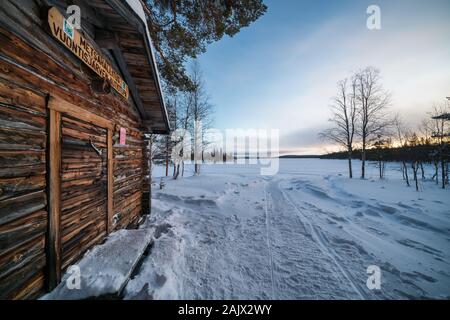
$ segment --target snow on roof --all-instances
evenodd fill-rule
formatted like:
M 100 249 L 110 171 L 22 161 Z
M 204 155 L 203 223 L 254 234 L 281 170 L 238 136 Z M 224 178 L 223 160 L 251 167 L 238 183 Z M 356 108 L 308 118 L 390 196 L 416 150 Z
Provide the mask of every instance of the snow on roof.
M 126 0 L 126 1 L 131 9 L 139 16 L 144 23 L 146 23 L 146 18 L 145 13 L 143 9 L 142 4 L 140 0 Z

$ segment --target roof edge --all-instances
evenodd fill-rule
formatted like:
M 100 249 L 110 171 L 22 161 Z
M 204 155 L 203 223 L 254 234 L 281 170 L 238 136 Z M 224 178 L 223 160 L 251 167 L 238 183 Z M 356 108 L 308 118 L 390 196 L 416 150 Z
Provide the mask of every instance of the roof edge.
M 125 3 L 134 14 L 136 16 L 137 16 L 143 25 L 145 32 L 144 38 L 146 45 L 147 54 L 149 57 L 150 63 L 155 80 L 159 98 L 161 103 L 161 109 L 167 130 L 166 134 L 170 133 L 171 129 L 166 106 L 161 86 L 161 82 L 159 73 L 154 52 L 154 48 L 152 40 L 149 31 L 147 23 L 146 15 L 144 10 L 142 2 L 139 0 L 126 0 L 119 2 Z M 110 0 L 108 2 L 114 2 L 117 0 Z

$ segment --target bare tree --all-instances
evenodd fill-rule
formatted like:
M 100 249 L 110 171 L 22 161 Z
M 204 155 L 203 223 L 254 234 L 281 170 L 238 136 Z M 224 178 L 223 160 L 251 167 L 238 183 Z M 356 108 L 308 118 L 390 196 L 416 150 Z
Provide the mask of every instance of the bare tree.
M 358 105 L 359 123 L 357 132 L 361 140 L 362 154 L 361 178 L 365 179 L 366 150 L 375 141 L 385 134 L 390 124 L 386 110 L 390 103 L 391 97 L 389 93 L 382 88 L 380 74 L 378 69 L 372 67 L 368 67 L 354 74 L 353 80 L 356 84 L 356 97 Z
M 434 124 L 434 120 L 430 118 L 425 118 L 421 123 L 419 129 L 422 136 L 426 141 L 431 142 L 433 141 Z M 431 179 L 436 181 L 435 182 L 437 186 L 439 183 L 439 153 L 437 149 L 438 148 L 433 148 L 428 155 L 431 163 L 433 164 L 434 168 L 434 173 Z
M 449 124 L 448 115 L 450 112 L 450 107 L 448 103 L 444 103 L 442 104 L 435 104 L 429 114 L 432 119 L 429 123 L 431 126 L 432 133 L 432 137 L 436 140 L 437 144 L 437 148 L 436 153 L 441 165 L 441 183 L 443 190 L 448 182 L 447 162 L 448 154 L 446 157 L 446 149 L 448 146 L 449 133 L 448 122 Z
M 206 139 L 206 131 L 211 128 L 212 122 L 212 105 L 209 101 L 209 98 L 206 92 L 202 74 L 198 61 L 194 61 L 192 65 L 191 72 L 192 88 L 189 92 L 189 99 L 191 107 L 191 116 L 192 120 L 191 127 L 194 148 L 193 152 L 194 160 L 194 171 L 196 175 L 200 174 L 200 165 L 203 161 L 204 152 L 208 142 Z
M 408 136 L 410 135 L 409 131 L 410 131 L 406 126 L 400 117 L 401 116 L 397 114 L 394 118 L 393 122 L 397 139 L 401 147 L 406 147 L 408 142 Z M 401 166 L 403 179 L 405 180 L 408 187 L 410 186 L 409 177 L 408 172 L 407 159 L 404 155 L 401 158 L 402 165 Z
M 181 174 L 183 178 L 185 170 L 185 166 L 184 159 L 185 153 L 191 154 L 190 146 L 187 142 L 187 133 L 189 132 L 191 117 L 192 119 L 192 97 L 190 93 L 186 93 L 184 96 L 182 112 L 182 114 L 180 118 L 181 123 L 180 125 L 183 131 L 183 140 L 182 159 L 181 163 L 182 165 Z
M 353 178 L 352 162 L 353 144 L 356 128 L 355 126 L 357 118 L 356 97 L 356 83 L 354 78 L 349 87 L 347 78 L 337 83 L 338 93 L 333 99 L 333 103 L 331 107 L 333 115 L 329 120 L 334 126 L 321 132 L 319 135 L 322 139 L 328 140 L 337 143 L 346 149 L 348 156 L 348 161 L 349 177 Z
M 181 92 L 177 94 L 175 102 L 175 115 L 174 132 L 172 138 L 173 143 L 174 143 L 172 155 L 174 164 L 173 178 L 176 179 L 181 175 L 182 177 L 184 174 L 184 161 L 186 156 L 190 154 L 190 142 L 188 138 L 188 134 L 189 122 L 191 118 L 191 102 L 189 93 L 185 92 Z

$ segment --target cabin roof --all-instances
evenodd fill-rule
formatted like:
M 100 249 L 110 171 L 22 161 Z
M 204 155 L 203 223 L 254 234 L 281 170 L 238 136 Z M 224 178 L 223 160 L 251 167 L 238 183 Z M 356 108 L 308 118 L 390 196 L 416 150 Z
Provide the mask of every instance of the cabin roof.
M 166 134 L 170 132 L 170 126 L 162 92 L 160 80 L 152 43 L 149 32 L 145 13 L 140 0 L 88 0 L 88 5 L 102 18 L 104 27 L 98 29 L 95 35 L 95 41 L 102 49 L 109 50 L 116 62 L 129 88 L 130 95 L 138 109 L 144 125 L 150 133 Z

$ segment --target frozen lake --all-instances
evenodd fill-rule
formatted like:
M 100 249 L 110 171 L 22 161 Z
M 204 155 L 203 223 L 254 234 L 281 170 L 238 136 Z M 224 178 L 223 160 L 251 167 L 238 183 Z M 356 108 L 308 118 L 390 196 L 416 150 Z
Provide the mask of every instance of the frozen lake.
M 186 166 L 186 176 L 175 181 L 167 177 L 164 190 L 154 187 L 153 212 L 147 226 L 156 227 L 155 244 L 136 277 L 130 281 L 125 290 L 125 298 L 156 299 L 379 299 L 450 298 L 450 190 L 442 190 L 431 181 L 420 181 L 420 192 L 407 187 L 401 177 L 400 164 L 388 163 L 385 181 L 377 180 L 378 170 L 374 165 L 369 165 L 367 180 L 347 179 L 347 162 L 342 160 L 297 159 L 281 159 L 279 174 L 272 176 L 261 176 L 258 165 L 203 165 L 201 176 L 192 176 L 192 166 Z M 366 283 L 369 276 L 367 269 L 370 265 L 380 269 L 380 289 L 369 289 Z M 359 174 L 359 161 L 354 161 L 355 176 Z M 163 175 L 164 168 L 156 168 L 155 175 Z M 426 175 L 433 175 L 430 168 Z M 159 185 L 159 177 L 154 180 Z

